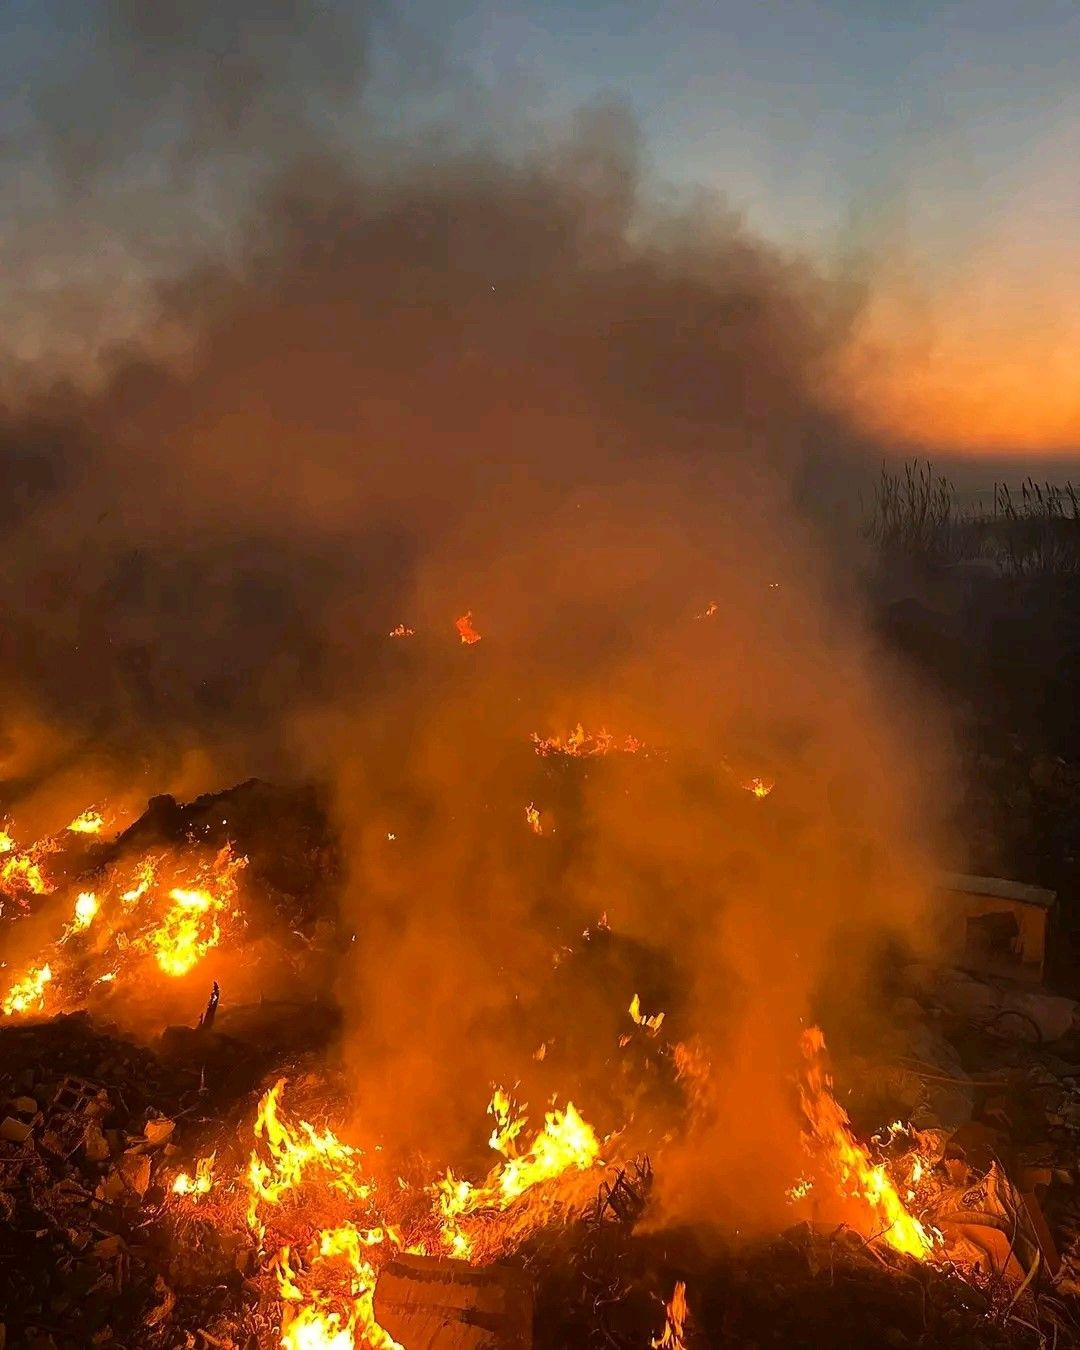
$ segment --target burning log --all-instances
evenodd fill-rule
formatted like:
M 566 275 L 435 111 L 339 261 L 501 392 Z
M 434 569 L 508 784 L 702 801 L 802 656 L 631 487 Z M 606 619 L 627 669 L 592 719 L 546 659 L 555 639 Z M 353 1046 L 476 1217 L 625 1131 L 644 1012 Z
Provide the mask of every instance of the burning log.
M 533 1295 L 530 1281 L 518 1270 L 497 1266 L 476 1269 L 463 1261 L 404 1255 L 385 1265 L 375 1288 L 374 1311 L 379 1324 L 409 1350 L 531 1350 Z

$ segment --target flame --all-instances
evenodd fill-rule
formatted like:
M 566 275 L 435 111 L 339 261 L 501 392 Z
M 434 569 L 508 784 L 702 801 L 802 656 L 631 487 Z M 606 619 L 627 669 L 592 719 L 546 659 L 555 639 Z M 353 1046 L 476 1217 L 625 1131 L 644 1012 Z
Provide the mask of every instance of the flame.
M 757 798 L 761 799 L 767 797 L 773 790 L 775 786 L 775 780 L 766 777 L 754 776 L 740 783 L 740 787 L 744 790 L 751 793 Z
M 629 1016 L 638 1026 L 642 1026 L 654 1034 L 659 1031 L 663 1023 L 666 1014 L 662 1011 L 652 1015 L 642 1015 L 639 995 L 634 993 L 629 1009 Z
M 213 1170 L 216 1154 L 211 1154 L 198 1160 L 194 1177 L 186 1172 L 179 1173 L 172 1184 L 172 1193 L 183 1196 L 190 1195 L 195 1198 L 208 1193 L 213 1185 Z
M 381 1229 L 366 1233 L 347 1222 L 337 1227 L 322 1230 L 311 1246 L 303 1289 L 291 1261 L 290 1247 L 281 1248 L 275 1263 L 278 1291 L 284 1305 L 280 1343 L 284 1350 L 353 1350 L 359 1343 L 374 1350 L 404 1350 L 375 1320 L 373 1300 L 377 1272 L 363 1254 L 364 1249 L 383 1240 Z
M 538 808 L 531 802 L 526 808 L 525 812 L 526 820 L 533 833 L 539 836 L 543 834 L 543 828 L 541 820 L 541 814 Z
M 48 894 L 52 888 L 43 875 L 40 868 L 40 860 L 35 851 L 25 852 L 7 850 L 10 855 L 0 868 L 0 885 L 7 889 L 28 891 L 35 895 Z
M 555 1108 L 546 1113 L 544 1126 L 524 1153 L 518 1153 L 516 1142 L 525 1127 L 526 1117 L 512 1113 L 509 1094 L 497 1088 L 488 1108 L 496 1123 L 488 1144 L 506 1159 L 494 1168 L 479 1186 L 455 1177 L 451 1170 L 435 1186 L 436 1201 L 443 1221 L 441 1239 L 452 1255 L 466 1260 L 473 1254 L 473 1239 L 464 1230 L 461 1220 L 482 1211 L 505 1211 L 534 1186 L 557 1179 L 571 1170 L 584 1171 L 599 1163 L 599 1143 L 591 1127 L 569 1101 L 564 1112 Z
M 701 618 L 711 618 L 718 612 L 719 606 L 716 601 L 711 601 L 703 612 L 696 617 Z
M 0 854 L 5 854 L 14 850 L 16 846 L 13 838 L 7 829 L 0 829 Z
M 134 906 L 154 885 L 156 881 L 156 860 L 148 858 L 143 860 L 139 865 L 136 874 L 137 880 L 133 886 L 121 894 L 121 903 L 126 907 Z
M 463 644 L 471 645 L 481 641 L 481 636 L 475 629 L 472 622 L 473 616 L 471 610 L 456 620 L 455 626 Z
M 83 834 L 96 834 L 101 832 L 105 824 L 104 818 L 100 812 L 92 808 L 88 808 L 78 816 L 66 827 L 69 832 Z
M 264 1229 L 259 1217 L 259 1204 L 279 1205 L 286 1193 L 300 1187 L 307 1176 L 314 1173 L 323 1186 L 352 1200 L 365 1201 L 372 1195 L 373 1184 L 358 1172 L 360 1155 L 356 1149 L 341 1142 L 331 1129 L 320 1131 L 303 1119 L 295 1127 L 282 1118 L 279 1107 L 285 1083 L 283 1078 L 266 1092 L 260 1102 L 254 1128 L 257 1144 L 261 1141 L 270 1159 L 264 1160 L 257 1146 L 251 1153 L 247 1173 L 251 1197 L 248 1210 L 248 1225 L 262 1236 Z
M 543 737 L 534 732 L 531 737 L 536 753 L 541 756 L 561 755 L 569 757 L 598 757 L 613 753 L 633 754 L 643 750 L 642 743 L 635 737 L 628 735 L 621 740 L 603 728 L 596 734 L 586 733 L 580 721 L 573 730 L 564 737 L 557 736 Z
M 47 963 L 42 966 L 32 970 L 13 985 L 0 1007 L 5 1015 L 18 1014 L 43 1010 L 45 1001 L 45 986 L 54 978 L 50 965 Z
M 396 627 L 391 630 L 389 634 L 389 638 L 407 638 L 415 635 L 415 630 L 403 623 L 399 623 Z
M 675 1285 L 671 1298 L 665 1306 L 666 1320 L 664 1331 L 659 1338 L 653 1338 L 650 1343 L 653 1350 L 685 1350 L 684 1331 L 689 1312 L 686 1296 L 686 1282 L 678 1281 Z
M 81 892 L 76 899 L 71 929 L 76 932 L 85 930 L 90 926 L 99 909 L 98 899 L 94 892 Z
M 213 866 L 214 875 L 208 885 L 193 888 L 175 887 L 168 892 L 171 905 L 161 922 L 140 939 L 141 945 L 155 954 L 159 968 L 168 975 L 178 977 L 186 974 L 221 940 L 221 919 L 234 912 L 237 893 L 236 873 L 246 864 L 246 859 L 234 857 L 227 846 L 218 853 Z M 125 900 L 136 891 L 124 895 Z
M 305 1270 L 294 1264 L 288 1244 L 279 1250 L 274 1265 L 283 1311 L 280 1345 L 287 1350 L 352 1350 L 358 1343 L 379 1350 L 402 1350 L 374 1319 L 373 1297 L 376 1275 L 369 1253 L 388 1240 L 400 1244 L 395 1228 L 380 1223 L 362 1230 L 351 1220 L 322 1229 L 309 1248 Z M 354 1205 L 370 1202 L 376 1185 L 360 1171 L 361 1152 L 340 1140 L 330 1128 L 320 1130 L 305 1120 L 290 1124 L 280 1111 L 285 1082 L 280 1079 L 261 1099 L 254 1127 L 256 1142 L 247 1167 L 249 1198 L 247 1222 L 262 1244 L 266 1235 L 261 1206 L 280 1207 L 288 1194 L 304 1187 L 335 1193 Z
M 801 1044 L 807 1063 L 800 1087 L 801 1106 L 808 1128 L 809 1142 L 832 1173 L 842 1195 L 856 1201 L 865 1212 L 867 1229 L 894 1249 L 920 1260 L 926 1260 L 932 1252 L 934 1241 L 933 1233 L 908 1211 L 884 1164 L 873 1164 L 865 1147 L 855 1139 L 847 1113 L 833 1095 L 831 1078 L 826 1067 L 824 1037 L 819 1027 L 808 1027 L 802 1034 Z

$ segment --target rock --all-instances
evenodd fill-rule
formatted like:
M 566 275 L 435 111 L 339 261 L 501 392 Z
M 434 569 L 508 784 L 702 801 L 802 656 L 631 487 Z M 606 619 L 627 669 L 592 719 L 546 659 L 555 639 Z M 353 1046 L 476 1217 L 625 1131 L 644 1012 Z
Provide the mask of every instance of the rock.
M 980 1022 L 987 1021 L 1001 1005 L 998 991 L 992 986 L 954 970 L 938 983 L 934 991 L 936 999 L 945 1010 L 957 1016 Z
M 1004 1034 L 1011 1034 L 1017 1039 L 1030 1039 L 1032 1022 L 1044 1042 L 1052 1042 L 1061 1039 L 1077 1024 L 1080 1005 L 1073 999 L 1048 993 L 1042 990 L 1017 988 L 1006 991 L 1002 1000 L 1002 1008 L 995 1022 L 996 1028 Z M 1026 1020 L 1028 1035 L 1023 1033 Z M 1009 1017 L 1010 1012 L 1020 1016 Z
M 117 1166 L 99 1183 L 94 1197 L 108 1203 L 138 1203 L 146 1193 L 150 1181 L 151 1163 L 147 1154 L 124 1154 Z
M 84 1133 L 83 1144 L 86 1157 L 89 1161 L 98 1163 L 107 1161 L 110 1156 L 110 1150 L 108 1142 L 97 1120 L 92 1118 L 88 1123 Z
M 147 1120 L 144 1132 L 147 1142 L 153 1146 L 157 1146 L 168 1141 L 172 1135 L 175 1127 L 175 1121 L 165 1118 Z
M 28 1138 L 32 1130 L 30 1125 L 9 1116 L 0 1121 L 0 1139 L 15 1143 L 22 1143 Z

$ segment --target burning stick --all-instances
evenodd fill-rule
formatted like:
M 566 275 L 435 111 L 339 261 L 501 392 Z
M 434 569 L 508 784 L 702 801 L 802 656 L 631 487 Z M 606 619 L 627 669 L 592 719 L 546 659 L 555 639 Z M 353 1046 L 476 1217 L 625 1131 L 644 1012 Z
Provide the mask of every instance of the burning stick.
M 220 998 L 220 988 L 218 983 L 215 979 L 212 983 L 212 990 L 206 1008 L 199 1019 L 198 1028 L 202 1030 L 208 1030 L 212 1027 Z

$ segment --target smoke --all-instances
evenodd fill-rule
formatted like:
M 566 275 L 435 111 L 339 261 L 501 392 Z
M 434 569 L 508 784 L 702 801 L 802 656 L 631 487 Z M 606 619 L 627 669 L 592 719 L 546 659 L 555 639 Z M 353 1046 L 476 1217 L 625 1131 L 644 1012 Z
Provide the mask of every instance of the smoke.
M 652 978 L 687 1035 L 701 1036 L 715 1072 L 711 1116 L 660 1185 L 665 1214 L 765 1219 L 796 1171 L 797 1133 L 788 1098 L 800 1025 L 822 984 L 857 983 L 885 931 L 917 928 L 932 752 L 914 734 L 854 615 L 835 609 L 829 560 L 791 493 L 825 433 L 847 434 L 816 397 L 844 338 L 847 306 L 804 264 L 768 249 L 715 201 L 665 212 L 646 193 L 636 128 L 623 110 L 588 109 L 549 143 L 516 154 L 461 148 L 426 164 L 415 154 L 382 171 L 312 144 L 308 117 L 246 209 L 238 246 L 161 284 L 145 343 L 111 355 L 97 386 L 32 379 L 33 398 L 10 400 L 0 440 L 13 484 L 3 540 L 8 802 L 17 807 L 86 784 L 182 786 L 209 761 L 221 779 L 255 772 L 312 774 L 332 780 L 350 874 L 337 987 L 347 1023 L 342 1051 L 364 1132 L 443 1153 L 474 1134 L 490 1080 L 509 1076 L 602 1105 L 634 983 Z M 99 74 L 118 72 L 117 100 L 71 171 L 117 163 L 138 120 L 161 126 L 182 109 L 169 163 L 190 173 L 227 139 L 262 148 L 293 115 L 291 5 L 267 6 L 253 58 L 236 47 L 245 24 L 201 5 L 168 22 L 128 7 Z M 604 997 L 552 965 L 604 911 L 629 953 L 603 968 Z M 639 739 L 646 751 L 577 763 L 536 756 L 530 736 L 564 735 L 576 725 Z M 355 66 L 334 54 L 327 89 L 347 93 Z M 461 644 L 453 623 L 469 610 L 482 641 Z M 764 801 L 740 786 L 756 775 L 777 781 Z M 175 359 L 159 357 L 161 333 L 184 335 Z M 302 59 L 318 73 L 330 27 Z M 528 1054 L 542 1039 L 553 1047 L 538 1070 Z M 545 833 L 529 830 L 527 805 L 539 808 Z M 45 127 L 65 125 L 49 96 Z

